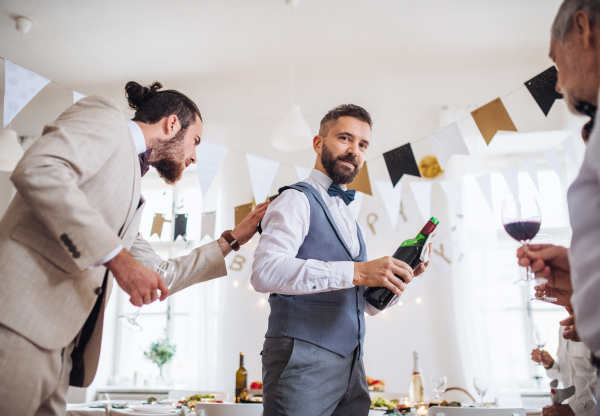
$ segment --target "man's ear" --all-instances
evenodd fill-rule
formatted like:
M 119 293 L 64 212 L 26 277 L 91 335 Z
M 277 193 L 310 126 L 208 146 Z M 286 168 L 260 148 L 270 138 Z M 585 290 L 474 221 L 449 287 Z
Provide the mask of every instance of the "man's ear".
M 168 136 L 172 136 L 178 132 L 181 127 L 179 120 L 177 116 L 173 114 L 167 117 L 165 117 L 163 126 L 164 134 Z
M 319 153 L 320 155 L 322 146 L 323 140 L 323 138 L 319 135 L 318 135 L 313 138 L 313 148 L 318 155 Z
M 574 26 L 574 30 L 581 38 L 582 46 L 587 49 L 592 46 L 593 38 L 595 35 L 594 31 L 591 26 L 589 17 L 587 13 L 579 9 L 573 16 Z

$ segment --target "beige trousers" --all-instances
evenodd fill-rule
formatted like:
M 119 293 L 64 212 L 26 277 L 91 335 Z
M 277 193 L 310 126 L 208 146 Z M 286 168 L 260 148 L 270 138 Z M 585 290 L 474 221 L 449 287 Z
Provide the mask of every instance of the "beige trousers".
M 56 350 L 48 350 L 42 349 L 8 328 L 0 325 L 0 416 L 66 415 L 66 403 L 71 365 L 71 354 L 74 342 L 62 349 Z

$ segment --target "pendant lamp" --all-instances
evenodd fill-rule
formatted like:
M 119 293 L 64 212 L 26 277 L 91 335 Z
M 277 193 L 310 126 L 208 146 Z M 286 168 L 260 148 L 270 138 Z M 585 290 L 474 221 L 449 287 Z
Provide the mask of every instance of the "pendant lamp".
M 0 171 L 8 172 L 12 172 L 23 155 L 24 153 L 23 149 L 17 136 L 17 131 L 10 129 L 3 129 L 0 133 Z

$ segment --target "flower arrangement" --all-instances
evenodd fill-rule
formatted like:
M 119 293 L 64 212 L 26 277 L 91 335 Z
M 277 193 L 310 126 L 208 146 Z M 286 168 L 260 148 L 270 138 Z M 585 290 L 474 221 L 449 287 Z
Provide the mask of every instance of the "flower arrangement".
M 144 357 L 152 362 L 158 366 L 160 374 L 161 380 L 163 377 L 163 366 L 171 361 L 176 351 L 176 345 L 170 344 L 167 335 L 165 337 L 151 343 L 147 350 L 143 352 Z

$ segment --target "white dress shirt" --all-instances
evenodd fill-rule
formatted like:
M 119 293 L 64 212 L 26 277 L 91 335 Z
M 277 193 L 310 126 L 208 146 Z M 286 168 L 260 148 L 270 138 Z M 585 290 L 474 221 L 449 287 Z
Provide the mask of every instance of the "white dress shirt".
M 147 148 L 146 145 L 144 136 L 140 126 L 133 120 L 129 120 L 127 123 L 133 138 L 134 142 L 138 155 L 145 152 Z M 97 267 L 106 263 L 114 258 L 124 247 L 123 245 L 119 245 L 113 250 L 104 258 L 93 266 L 91 267 Z
M 561 381 L 566 389 L 573 385 L 576 387 L 575 395 L 568 400 L 568 404 L 576 415 L 591 416 L 596 406 L 596 401 L 594 396 L 598 381 L 595 368 L 590 361 L 590 350 L 581 342 L 566 341 L 562 335 L 565 327 L 561 326 L 559 329 L 559 344 L 557 352 L 557 356 L 552 367 L 546 370 L 548 377 Z
M 296 258 L 299 249 L 308 233 L 310 224 L 310 205 L 308 199 L 303 193 L 289 188 L 270 204 L 262 221 L 262 234 L 255 252 L 251 278 L 251 283 L 257 292 L 291 295 L 302 295 L 344 289 L 353 287 L 354 271 L 354 261 L 325 262 L 313 259 L 304 260 Z M 357 233 L 358 225 L 349 209 L 340 196 L 330 197 L 327 192 L 333 180 L 320 171 L 313 169 L 309 177 L 302 181 L 311 185 L 318 191 L 328 208 L 337 226 L 353 257 L 359 256 L 360 248 Z M 380 312 L 367 302 L 365 310 L 370 316 Z
M 578 176 L 569 189 L 568 194 L 568 201 L 570 220 L 573 233 L 569 253 L 573 290 L 572 303 L 575 314 L 577 330 L 584 343 L 593 351 L 595 356 L 600 357 L 600 184 L 600 111 L 598 111 L 595 120 L 595 126 L 590 135 L 585 157 Z

